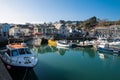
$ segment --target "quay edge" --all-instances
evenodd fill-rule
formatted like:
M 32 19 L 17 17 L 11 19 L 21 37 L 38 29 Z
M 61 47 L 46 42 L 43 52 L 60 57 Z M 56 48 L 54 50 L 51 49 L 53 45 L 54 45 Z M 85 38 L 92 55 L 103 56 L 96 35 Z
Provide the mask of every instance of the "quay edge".
M 13 80 L 5 67 L 0 58 L 0 80 Z

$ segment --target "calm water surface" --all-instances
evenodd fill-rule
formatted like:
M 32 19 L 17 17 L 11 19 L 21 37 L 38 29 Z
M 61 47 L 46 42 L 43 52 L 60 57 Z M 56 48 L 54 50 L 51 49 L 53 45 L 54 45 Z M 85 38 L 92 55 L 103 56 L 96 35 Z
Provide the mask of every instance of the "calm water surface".
M 38 55 L 39 60 L 37 65 L 35 66 L 33 70 L 27 72 L 26 77 L 25 76 L 24 80 L 120 80 L 120 58 L 119 56 L 115 56 L 108 54 L 96 52 L 97 51 L 92 48 L 79 48 L 69 49 L 59 48 L 46 46 L 43 46 L 39 47 L 34 47 L 32 48 Z M 23 78 L 20 73 L 16 71 L 12 71 L 11 73 L 13 77 L 14 80 L 23 80 Z

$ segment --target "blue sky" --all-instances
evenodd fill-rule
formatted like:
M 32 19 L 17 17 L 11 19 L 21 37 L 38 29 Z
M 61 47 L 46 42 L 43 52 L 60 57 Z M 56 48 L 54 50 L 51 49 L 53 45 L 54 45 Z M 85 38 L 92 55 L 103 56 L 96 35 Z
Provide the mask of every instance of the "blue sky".
M 5 23 L 3 22 L 12 23 L 24 23 L 28 22 L 33 23 L 50 22 L 53 22 L 61 20 L 85 20 L 93 16 L 95 16 L 102 19 L 115 20 L 120 20 L 120 0 L 0 0 L 0 23 Z

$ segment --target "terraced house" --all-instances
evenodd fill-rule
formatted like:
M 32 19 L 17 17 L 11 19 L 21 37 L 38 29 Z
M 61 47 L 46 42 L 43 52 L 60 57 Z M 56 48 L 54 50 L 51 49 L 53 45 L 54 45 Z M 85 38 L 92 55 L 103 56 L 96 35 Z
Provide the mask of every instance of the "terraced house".
M 113 25 L 111 26 L 106 27 L 102 26 L 96 27 L 94 31 L 95 31 L 95 35 L 97 35 L 99 37 L 107 37 L 108 39 L 109 36 L 116 37 L 120 37 L 120 25 Z

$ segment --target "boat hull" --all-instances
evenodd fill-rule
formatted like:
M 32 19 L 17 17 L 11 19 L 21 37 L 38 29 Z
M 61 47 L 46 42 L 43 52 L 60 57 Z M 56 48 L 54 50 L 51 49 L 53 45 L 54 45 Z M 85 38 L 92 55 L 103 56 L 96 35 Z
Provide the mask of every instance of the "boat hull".
M 57 46 L 64 47 L 69 47 L 69 44 L 62 44 L 58 42 L 57 41 Z
M 92 45 L 77 45 L 77 47 L 84 47 L 89 48 L 94 46 Z
M 37 58 L 33 59 L 30 59 L 34 57 L 28 55 L 28 57 L 25 56 L 27 55 L 22 55 L 21 57 L 17 57 L 19 56 L 12 58 L 13 57 L 9 58 L 7 54 L 8 53 L 0 53 L 0 57 L 3 63 L 5 64 L 6 68 L 11 69 L 11 68 L 14 69 L 12 68 L 19 69 L 32 68 L 36 66 L 38 61 L 38 59 Z M 29 57 L 31 58 L 28 58 Z
M 107 53 L 116 54 L 120 55 L 120 50 L 117 50 L 106 48 L 97 47 L 97 50 L 103 52 Z
M 52 40 L 48 40 L 48 45 L 52 46 L 56 46 L 57 45 L 56 41 Z
M 33 69 L 33 67 L 31 67 L 19 66 L 12 65 L 8 63 L 1 59 L 5 66 L 8 70 L 22 70 L 29 69 Z

